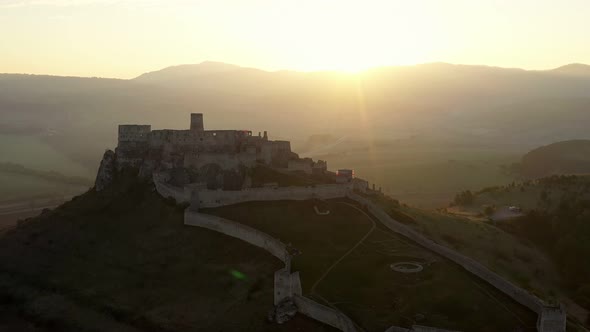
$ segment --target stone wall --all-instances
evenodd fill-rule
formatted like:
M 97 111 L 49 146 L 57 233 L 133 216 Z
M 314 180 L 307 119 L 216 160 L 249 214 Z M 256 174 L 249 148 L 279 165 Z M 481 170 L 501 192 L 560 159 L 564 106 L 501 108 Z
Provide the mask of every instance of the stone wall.
M 275 272 L 274 279 L 274 304 L 276 305 L 280 303 L 283 299 L 287 298 L 291 298 L 295 295 L 302 295 L 302 289 L 300 279 L 299 272 L 291 273 L 290 268 L 290 264 L 287 264 L 285 267 Z
M 565 308 L 562 306 L 558 307 L 545 307 L 539 316 L 537 323 L 537 330 L 541 332 L 564 331 L 566 330 L 567 317 Z
M 225 219 L 211 215 L 203 214 L 187 209 L 185 209 L 184 222 L 187 225 L 202 227 L 222 233 L 242 240 L 265 250 L 282 261 L 290 267 L 290 259 L 287 251 L 287 247 L 283 243 L 267 234 L 245 225 Z
M 393 231 L 402 235 L 408 238 L 422 246 L 458 264 L 468 271 L 482 279 L 506 294 L 519 303 L 527 307 L 539 315 L 538 324 L 539 331 L 547 331 L 558 332 L 565 331 L 565 313 L 562 308 L 557 308 L 547 305 L 540 299 L 503 278 L 476 261 L 458 253 L 453 250 L 438 244 L 410 228 L 394 220 L 384 211 L 374 203 L 356 194 L 349 192 L 347 196 L 364 206 L 382 223 Z M 562 320 L 556 324 L 555 319 L 548 318 L 548 310 L 561 312 L 561 315 L 553 314 L 552 318 L 557 317 Z M 543 321 L 547 321 L 546 325 L 552 327 L 547 329 L 539 328 Z
M 295 304 L 296 304 L 299 312 L 309 317 L 324 323 L 345 332 L 354 332 L 358 330 L 352 320 L 342 313 L 336 310 L 318 303 L 308 298 L 298 295 L 294 295 Z
M 215 216 L 203 214 L 186 209 L 183 222 L 187 225 L 202 227 L 222 233 L 226 235 L 234 237 L 266 250 L 285 263 L 286 266 L 275 272 L 274 281 L 274 297 L 273 301 L 275 305 L 279 304 L 282 300 L 288 297 L 292 298 L 297 306 L 298 312 L 317 320 L 323 323 L 334 327 L 346 332 L 358 332 L 352 320 L 339 311 L 322 305 L 312 300 L 302 296 L 302 290 L 299 272 L 291 273 L 290 255 L 288 254 L 286 245 L 267 234 L 245 225 Z
M 235 204 L 244 202 L 257 201 L 299 200 L 304 200 L 316 198 L 327 199 L 345 197 L 350 188 L 350 184 L 329 184 L 325 185 L 320 185 L 305 187 L 288 187 L 266 188 L 255 188 L 238 191 L 202 190 L 194 193 L 198 198 L 199 207 L 208 208 Z M 187 194 L 182 194 L 185 199 Z
M 352 192 L 348 184 L 307 187 L 260 188 L 238 191 L 195 191 L 197 196 L 191 199 L 198 199 L 197 207 L 215 207 L 249 201 L 302 200 L 314 198 L 330 199 L 346 196 L 362 205 L 382 223 L 393 231 L 402 235 L 422 246 L 458 264 L 468 271 L 482 279 L 539 315 L 537 326 L 538 330 L 544 332 L 565 332 L 566 316 L 564 308 L 546 305 L 542 300 L 522 289 L 475 261 L 427 238 L 409 227 L 394 220 L 383 210 L 371 201 Z M 198 213 L 188 208 L 185 212 L 185 224 L 208 228 L 243 240 L 266 250 L 286 263 L 286 267 L 275 273 L 275 304 L 286 296 L 293 297 L 301 313 L 344 331 L 357 331 L 352 321 L 342 313 L 301 296 L 301 286 L 298 273 L 290 274 L 290 259 L 285 245 L 266 234 L 250 227 L 221 218 Z M 174 196 L 178 201 L 188 202 L 191 197 L 189 190 L 173 187 L 159 181 L 154 177 L 157 190 L 164 197 Z
M 240 165 L 248 167 L 254 167 L 257 159 L 256 152 L 252 153 L 243 152 L 241 153 L 210 153 L 206 152 L 200 153 L 187 153 L 184 157 L 184 168 L 194 168 L 199 169 L 205 165 L 214 164 L 219 165 L 223 170 L 238 169 Z
M 177 203 L 188 203 L 190 199 L 190 192 L 185 191 L 185 188 L 173 186 L 167 183 L 170 178 L 169 174 L 165 172 L 160 173 L 153 173 L 152 176 L 155 187 L 157 191 L 162 197 L 167 198 L 171 197 L 175 199 Z

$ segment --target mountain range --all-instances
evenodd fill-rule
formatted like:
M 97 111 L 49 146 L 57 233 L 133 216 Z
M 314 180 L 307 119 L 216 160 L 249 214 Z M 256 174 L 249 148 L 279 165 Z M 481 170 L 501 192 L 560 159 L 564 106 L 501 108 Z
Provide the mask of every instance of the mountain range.
M 114 145 L 118 123 L 150 123 L 155 128 L 187 128 L 189 112 L 204 112 L 206 128 L 238 128 L 256 131 L 268 130 L 272 137 L 303 141 L 311 134 L 327 134 L 365 139 L 394 139 L 416 136 L 435 139 L 498 146 L 516 146 L 527 149 L 561 140 L 590 138 L 586 128 L 590 127 L 590 65 L 572 64 L 551 70 L 539 71 L 505 68 L 435 63 L 410 66 L 374 68 L 360 73 L 268 71 L 215 62 L 204 62 L 199 64 L 174 66 L 143 74 L 131 80 L 8 74 L 0 74 L 0 134 L 44 136 L 57 147 L 81 158 L 98 158 L 103 149 Z M 84 147 L 79 146 L 84 137 Z

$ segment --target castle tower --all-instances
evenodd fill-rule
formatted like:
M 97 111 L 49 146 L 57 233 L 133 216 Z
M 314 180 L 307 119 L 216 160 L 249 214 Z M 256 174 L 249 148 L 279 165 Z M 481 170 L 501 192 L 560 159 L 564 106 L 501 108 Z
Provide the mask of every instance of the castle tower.
M 203 114 L 201 113 L 191 113 L 191 119 L 190 130 L 193 131 L 204 131 Z

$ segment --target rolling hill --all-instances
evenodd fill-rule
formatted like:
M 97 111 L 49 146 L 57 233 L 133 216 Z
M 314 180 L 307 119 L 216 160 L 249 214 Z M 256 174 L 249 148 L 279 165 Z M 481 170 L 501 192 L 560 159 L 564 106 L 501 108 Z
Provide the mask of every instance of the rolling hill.
M 524 176 L 530 178 L 537 178 L 551 175 L 572 174 L 590 174 L 590 140 L 570 140 L 555 143 L 537 148 L 524 155 L 522 159 L 521 170 Z

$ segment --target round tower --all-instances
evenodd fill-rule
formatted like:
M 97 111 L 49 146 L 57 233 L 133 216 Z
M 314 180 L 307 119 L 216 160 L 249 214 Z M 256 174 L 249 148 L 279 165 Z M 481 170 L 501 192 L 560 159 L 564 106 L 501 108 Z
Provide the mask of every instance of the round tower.
M 203 114 L 201 113 L 191 113 L 191 120 L 190 129 L 193 131 L 204 131 Z

